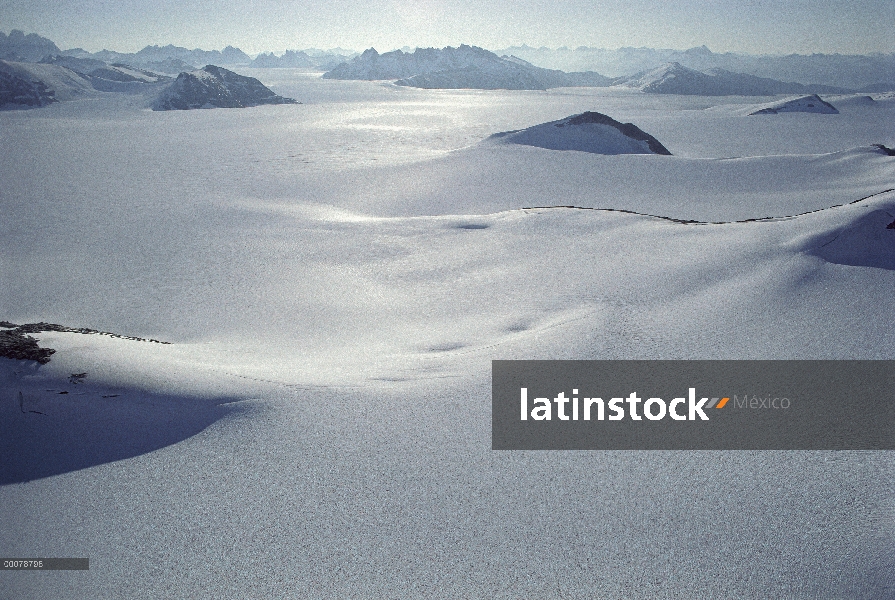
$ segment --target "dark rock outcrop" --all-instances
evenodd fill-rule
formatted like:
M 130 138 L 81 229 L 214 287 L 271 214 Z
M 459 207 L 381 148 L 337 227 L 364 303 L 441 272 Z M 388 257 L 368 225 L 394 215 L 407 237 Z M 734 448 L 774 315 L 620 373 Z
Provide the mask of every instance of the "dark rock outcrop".
M 56 352 L 53 348 L 40 348 L 37 340 L 28 334 L 52 331 L 85 334 L 94 334 L 135 341 L 150 342 L 162 344 L 171 344 L 159 340 L 120 335 L 87 328 L 74 328 L 56 324 L 42 322 L 19 325 L 0 320 L 0 357 L 22 360 L 33 360 L 43 365 L 50 361 L 50 356 Z

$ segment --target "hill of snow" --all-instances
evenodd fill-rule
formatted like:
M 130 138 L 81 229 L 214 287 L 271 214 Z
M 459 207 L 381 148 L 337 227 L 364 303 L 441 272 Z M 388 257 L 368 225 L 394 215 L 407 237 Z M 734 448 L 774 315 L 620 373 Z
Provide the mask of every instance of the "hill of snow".
M 765 105 L 761 108 L 749 113 L 751 115 L 774 114 L 792 112 L 801 112 L 825 114 L 838 114 L 839 112 L 834 106 L 824 101 L 818 95 L 809 95 L 786 99 Z
M 600 113 L 594 112 L 585 112 L 580 114 L 519 130 L 494 134 L 488 139 L 494 142 L 526 145 L 555 150 L 574 150 L 598 154 L 612 155 L 623 154 L 656 154 L 667 155 L 671 154 L 660 142 L 631 123 L 622 123 Z
M 398 50 L 380 55 L 373 47 L 360 55 L 324 74 L 326 79 L 373 80 L 395 80 L 398 85 L 431 89 L 494 89 L 543 90 L 556 87 L 579 86 L 608 86 L 611 80 L 597 73 L 568 73 L 536 67 L 525 61 L 514 57 L 500 57 L 493 53 L 478 47 L 462 45 L 457 48 L 418 48 L 411 53 Z
M 718 69 L 703 72 L 688 68 L 676 62 L 671 62 L 646 72 L 621 80 L 619 84 L 640 89 L 648 93 L 717 96 L 731 95 L 756 96 L 814 92 L 843 93 L 849 90 L 822 85 L 810 86 L 786 82 Z
M 159 95 L 152 107 L 155 111 L 174 110 L 183 110 L 203 108 L 238 108 L 269 104 L 296 104 L 296 100 L 277 95 L 255 78 L 243 76 L 214 65 L 207 65 L 204 69 L 189 73 L 181 73 L 174 82 Z

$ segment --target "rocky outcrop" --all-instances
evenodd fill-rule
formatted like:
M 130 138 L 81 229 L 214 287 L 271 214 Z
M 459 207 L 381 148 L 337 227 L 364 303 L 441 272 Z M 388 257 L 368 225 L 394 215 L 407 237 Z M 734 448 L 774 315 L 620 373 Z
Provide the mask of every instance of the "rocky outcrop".
M 48 363 L 52 354 L 57 351 L 50 348 L 40 348 L 37 340 L 28 334 L 47 332 L 59 332 L 102 335 L 127 340 L 165 344 L 171 343 L 152 339 L 127 336 L 86 328 L 74 328 L 56 324 L 41 322 L 18 325 L 5 321 L 0 321 L 0 357 L 21 360 L 32 360 L 42 364 Z M 78 374 L 71 377 L 80 377 Z
M 243 76 L 213 65 L 209 65 L 198 71 L 180 73 L 174 82 L 159 95 L 152 108 L 157 111 L 172 110 L 184 110 L 206 108 L 239 108 L 269 104 L 297 104 L 296 100 L 277 95 L 255 78 Z

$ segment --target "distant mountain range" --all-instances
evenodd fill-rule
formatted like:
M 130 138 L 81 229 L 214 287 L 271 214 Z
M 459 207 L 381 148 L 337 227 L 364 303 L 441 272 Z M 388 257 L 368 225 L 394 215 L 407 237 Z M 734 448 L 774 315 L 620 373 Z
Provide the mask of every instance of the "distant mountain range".
M 172 74 L 194 70 L 207 64 L 248 66 L 259 68 L 278 68 L 287 67 L 326 71 L 353 57 L 356 53 L 341 49 L 330 50 L 308 49 L 304 51 L 290 50 L 279 56 L 272 53 L 263 53 L 254 59 L 239 49 L 229 45 L 221 51 L 213 50 L 190 49 L 172 45 L 160 46 L 156 45 L 148 46 L 135 53 L 124 53 L 107 50 L 92 53 L 80 48 L 61 50 L 53 41 L 33 33 L 25 35 L 21 30 L 12 30 L 8 36 L 0 31 L 0 60 L 19 62 L 39 62 L 53 56 L 62 56 L 100 61 L 107 64 L 121 63 L 161 73 Z
M 674 61 L 628 77 L 610 78 L 592 71 L 567 73 L 562 71 L 541 68 L 515 56 L 499 56 L 481 48 L 463 45 L 457 48 L 417 49 L 411 53 L 398 50 L 380 55 L 373 47 L 351 60 L 324 74 L 325 79 L 394 80 L 397 85 L 425 88 L 454 89 L 458 88 L 532 90 L 577 86 L 599 87 L 618 85 L 636 88 L 648 93 L 714 96 L 734 95 L 765 96 L 782 94 L 843 93 L 854 91 L 845 88 L 821 84 L 808 85 L 729 71 L 717 68 L 701 71 L 686 67 Z
M 26 35 L 21 30 L 12 30 L 8 36 L 0 31 L 0 60 L 23 62 L 37 62 L 49 55 L 60 53 L 60 49 L 50 40 L 33 33 Z
M 800 83 L 816 93 L 823 86 L 873 93 L 895 90 L 895 53 L 866 55 L 819 54 L 803 55 L 754 55 L 735 53 L 715 53 L 705 46 L 682 50 L 626 47 L 613 50 L 587 47 L 548 49 L 522 45 L 491 52 L 492 56 L 543 70 L 538 80 L 542 88 L 558 86 L 555 73 L 562 72 L 573 79 L 571 85 L 599 85 L 598 73 L 607 79 L 630 78 L 635 74 L 644 74 L 671 62 L 705 74 L 717 70 L 786 82 Z M 108 64 L 121 63 L 161 73 L 175 74 L 209 64 L 249 66 L 259 68 L 298 68 L 335 72 L 334 78 L 342 78 L 350 71 L 340 70 L 341 63 L 351 63 L 358 53 L 340 48 L 325 51 L 317 49 L 291 50 L 279 55 L 264 53 L 254 59 L 237 48 L 229 46 L 218 52 L 174 46 L 148 46 L 135 53 L 121 53 L 108 50 L 92 53 L 79 48 L 62 50 L 52 41 L 34 33 L 13 30 L 7 35 L 0 31 L 0 59 L 19 62 L 38 62 L 53 54 L 100 60 Z M 436 68 L 384 69 L 382 76 L 350 77 L 401 80 L 419 77 L 410 84 L 425 87 L 465 87 L 464 82 L 474 83 L 482 77 L 473 70 L 487 71 L 488 67 L 474 60 Z M 382 68 L 390 62 L 410 65 L 431 60 L 430 54 L 440 50 L 404 48 L 400 51 L 377 54 Z M 472 46 L 462 46 L 454 50 L 458 57 Z M 507 68 L 507 85 L 512 85 L 511 71 Z M 459 71 L 452 76 L 446 71 Z
M 397 50 L 381 54 L 372 47 L 359 55 L 340 49 L 325 51 L 313 49 L 252 57 L 231 45 L 218 52 L 172 46 L 148 46 L 135 53 L 126 54 L 105 50 L 93 53 L 80 49 L 61 50 L 49 39 L 15 30 L 0 36 L 0 80 L 0 104 L 12 106 L 39 106 L 96 92 L 158 93 L 164 85 L 180 90 L 182 101 L 169 98 L 186 106 L 250 106 L 263 97 L 273 102 L 285 101 L 253 79 L 256 84 L 237 83 L 237 75 L 219 65 L 235 65 L 258 68 L 330 69 L 322 76 L 326 79 L 390 80 L 398 85 L 422 88 L 539 90 L 575 86 L 623 86 L 649 93 L 713 96 L 732 95 L 754 96 L 868 93 L 895 90 L 895 55 L 853 56 L 829 55 L 765 57 L 713 53 L 705 47 L 682 51 L 625 48 L 613 51 L 584 48 L 551 50 L 523 47 L 511 48 L 524 56 L 502 55 L 474 46 Z M 615 70 L 636 65 L 650 65 L 636 73 L 612 78 L 592 70 L 570 72 L 537 66 L 524 57 L 576 64 L 599 61 Z M 804 83 L 805 73 L 785 80 L 708 65 L 719 63 L 745 65 L 771 72 L 791 72 L 800 64 L 813 74 L 824 64 L 827 71 L 820 83 Z M 877 83 L 850 87 L 828 83 L 833 80 L 873 81 Z M 221 91 L 223 84 L 239 87 L 242 91 L 232 97 Z M 682 59 L 658 64 L 653 61 L 670 56 Z M 176 83 L 166 74 L 178 74 Z M 203 72 L 197 71 L 197 65 L 207 65 Z M 221 70 L 210 76 L 209 68 Z M 246 98 L 239 95 L 253 88 Z M 198 102 L 203 93 L 208 101 Z
M 296 100 L 277 95 L 255 78 L 243 76 L 223 68 L 209 65 L 202 69 L 180 73 L 176 79 L 122 64 L 108 65 L 95 59 L 85 59 L 55 55 L 39 63 L 19 62 L 0 60 L 0 109 L 39 108 L 56 102 L 100 95 L 101 92 L 140 93 L 151 99 L 153 110 L 184 110 L 204 108 L 239 108 L 269 104 L 297 104 Z
M 704 72 L 682 66 L 679 62 L 672 62 L 628 78 L 615 79 L 614 84 L 637 88 L 647 93 L 674 94 L 711 96 L 739 95 L 748 96 L 765 96 L 783 94 L 825 93 L 832 94 L 846 93 L 852 90 L 820 84 L 808 85 L 791 82 L 787 82 L 714 68 Z
M 791 55 L 754 55 L 734 53 L 715 53 L 705 46 L 682 50 L 627 47 L 613 50 L 587 47 L 550 49 L 545 47 L 535 48 L 523 45 L 497 50 L 498 54 L 514 55 L 541 67 L 571 71 L 593 70 L 614 78 L 653 70 L 665 63 L 675 62 L 689 68 L 701 71 L 719 69 L 761 77 L 807 84 L 821 84 L 870 92 L 895 90 L 895 54 L 851 55 L 831 54 Z
M 572 73 L 540 68 L 518 58 L 508 56 L 500 57 L 490 51 L 474 46 L 462 45 L 456 48 L 418 48 L 411 53 L 400 50 L 380 54 L 373 48 L 325 73 L 322 77 L 330 79 L 367 80 L 394 80 L 397 85 L 425 88 L 452 89 L 464 88 L 487 89 L 544 90 L 550 88 L 584 85 L 589 86 L 608 86 L 611 82 L 610 78 L 592 72 Z

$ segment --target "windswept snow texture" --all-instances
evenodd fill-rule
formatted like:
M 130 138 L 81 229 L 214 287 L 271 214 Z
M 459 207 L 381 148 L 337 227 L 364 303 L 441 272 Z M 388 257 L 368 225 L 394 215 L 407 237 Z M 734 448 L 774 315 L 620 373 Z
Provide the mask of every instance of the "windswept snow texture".
M 545 90 L 550 88 L 574 86 L 607 86 L 611 80 L 597 73 L 590 72 L 568 73 L 540 68 L 515 57 L 499 57 L 494 53 L 475 46 L 462 45 L 457 48 L 418 48 L 412 53 L 406 53 L 400 50 L 381 54 L 371 47 L 362 54 L 324 74 L 324 78 L 350 80 L 396 80 L 397 85 L 430 89 L 486 89 Z
M 153 105 L 153 110 L 159 111 L 172 110 L 184 110 L 206 108 L 240 108 L 268 104 L 295 104 L 296 100 L 277 95 L 255 78 L 239 75 L 231 71 L 209 64 L 204 69 L 190 73 L 181 73 L 173 83 L 163 91 Z
M 623 79 L 620 83 L 628 87 L 638 88 L 647 93 L 687 95 L 718 96 L 732 95 L 749 96 L 760 96 L 811 92 L 832 93 L 844 93 L 849 91 L 831 86 L 819 85 L 809 86 L 796 83 L 791 83 L 718 69 L 713 69 L 703 72 L 685 67 L 675 61 L 647 72 Z
M 895 120 L 882 95 L 873 106 L 845 106 L 835 118 L 804 114 L 752 119 L 739 112 L 757 108 L 740 98 L 645 94 L 621 87 L 536 91 L 427 90 L 359 81 L 339 81 L 282 69 L 260 75 L 276 92 L 314 102 L 240 111 L 149 111 L 134 98 L 112 93 L 36 111 L 0 111 L 0 282 L 0 321 L 61 324 L 171 342 L 160 344 L 57 330 L 28 334 L 55 351 L 47 365 L 0 358 L 0 546 L 6 556 L 89 556 L 91 570 L 37 574 L 0 570 L 0 597 L 114 600 L 120 598 L 378 598 L 875 599 L 895 596 L 895 459 L 892 452 L 562 452 L 496 452 L 491 449 L 491 361 L 498 359 L 895 359 L 895 227 L 895 158 L 874 144 L 895 147 Z M 651 132 L 676 155 L 561 152 L 521 144 L 484 142 L 491 134 L 541 123 L 558 132 L 583 131 L 637 145 L 593 109 Z
M 787 99 L 775 102 L 750 113 L 750 115 L 755 115 L 774 114 L 796 112 L 826 114 L 839 114 L 839 112 L 833 105 L 826 102 L 816 95 L 809 95 L 800 97 Z
M 644 132 L 632 123 L 622 123 L 600 113 L 594 112 L 585 112 L 578 115 L 516 131 L 494 134 L 489 139 L 496 142 L 519 144 L 557 150 L 575 150 L 597 154 L 615 155 L 620 154 L 655 154 L 668 155 L 672 154 L 655 138 Z

